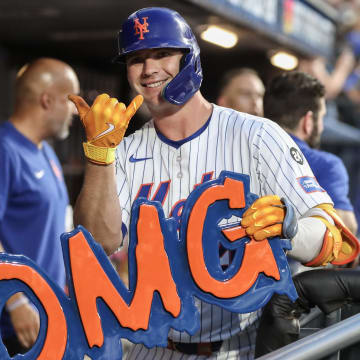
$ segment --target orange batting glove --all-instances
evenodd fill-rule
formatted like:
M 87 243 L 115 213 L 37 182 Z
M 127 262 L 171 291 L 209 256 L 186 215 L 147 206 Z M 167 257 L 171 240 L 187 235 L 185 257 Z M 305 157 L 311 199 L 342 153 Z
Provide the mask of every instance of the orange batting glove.
M 259 241 L 274 236 L 280 236 L 284 238 L 291 239 L 296 235 L 298 227 L 297 221 L 294 210 L 290 203 L 284 198 L 280 199 L 277 195 L 267 195 L 259 198 L 246 210 L 241 221 L 241 225 L 245 230 L 248 235 Z
M 143 98 L 140 94 L 134 98 L 127 108 L 124 103 L 118 102 L 117 98 L 111 98 L 106 94 L 100 94 L 95 100 L 91 108 L 82 97 L 75 95 L 69 95 L 69 99 L 74 103 L 78 111 L 82 123 L 86 132 L 87 142 L 83 143 L 84 153 L 88 160 L 94 163 L 107 165 L 112 163 L 115 159 L 115 154 L 116 148 L 123 138 L 129 122 L 143 102 Z

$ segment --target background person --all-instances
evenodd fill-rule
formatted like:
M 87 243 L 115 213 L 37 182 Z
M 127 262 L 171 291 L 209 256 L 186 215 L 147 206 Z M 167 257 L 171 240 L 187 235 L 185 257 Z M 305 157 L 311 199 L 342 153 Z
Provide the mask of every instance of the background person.
M 218 105 L 231 108 L 237 111 L 246 113 L 257 116 L 263 116 L 263 98 L 265 90 L 263 82 L 255 70 L 248 68 L 238 68 L 227 71 L 223 76 L 220 82 L 219 94 L 217 100 Z
M 79 82 L 74 70 L 64 62 L 50 58 L 40 58 L 22 68 L 17 77 L 15 87 L 15 107 L 10 119 L 0 126 L 0 242 L 7 253 L 25 255 L 31 259 L 55 282 L 63 289 L 65 285 L 65 272 L 60 241 L 60 236 L 65 230 L 65 216 L 69 201 L 60 164 L 56 155 L 45 139 L 52 137 L 63 139 L 67 137 L 72 118 L 76 110 L 72 102 L 68 100 L 68 93 L 79 93 Z M 39 318 L 37 312 L 22 293 L 17 293 L 8 300 L 1 322 L 2 339 L 8 350 L 10 356 L 26 351 L 36 340 L 39 328 Z
M 319 150 L 321 135 L 324 128 L 323 121 L 326 112 L 325 95 L 325 88 L 318 80 L 309 74 L 297 71 L 280 74 L 271 80 L 267 88 L 264 97 L 264 112 L 265 116 L 278 124 L 289 133 L 307 160 L 320 186 L 327 191 L 334 203 L 335 209 L 346 225 L 353 233 L 357 234 L 357 223 L 352 205 L 348 196 L 349 192 L 349 177 L 346 169 L 341 159 L 334 154 Z

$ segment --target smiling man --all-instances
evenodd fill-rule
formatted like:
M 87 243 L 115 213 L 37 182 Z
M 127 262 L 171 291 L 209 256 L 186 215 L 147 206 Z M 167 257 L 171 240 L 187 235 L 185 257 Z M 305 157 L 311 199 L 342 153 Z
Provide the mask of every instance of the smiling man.
M 179 72 L 179 67 L 180 61 L 183 56 L 183 51 L 175 49 L 149 49 L 145 50 L 141 50 L 133 54 L 126 55 L 126 61 L 128 69 L 128 79 L 135 91 L 136 92 L 143 95 L 150 111 L 157 111 L 160 105 L 162 110 L 169 102 L 164 102 L 161 93 L 162 88 L 172 80 Z M 157 76 L 153 76 L 155 72 Z
M 260 197 L 243 216 L 241 224 L 248 236 L 259 241 L 276 236 L 282 236 L 291 239 L 293 248 L 288 255 L 304 263 L 322 264 L 340 259 L 345 262 L 358 251 L 352 239 L 341 239 L 340 231 L 335 227 L 331 216 L 332 202 L 328 195 L 311 182 L 311 192 L 298 179 L 312 179 L 313 175 L 306 161 L 300 163 L 292 157 L 291 151 L 298 147 L 279 126 L 268 120 L 209 103 L 200 92 L 202 77 L 199 48 L 191 28 L 178 13 L 170 9 L 153 7 L 139 10 L 129 16 L 123 25 L 118 38 L 119 48 L 118 61 L 126 64 L 129 84 L 139 94 L 128 107 L 105 94 L 100 95 L 90 108 L 81 97 L 71 96 L 77 107 L 86 132 L 87 140 L 84 145 L 87 162 L 84 184 L 75 206 L 75 222 L 88 228 L 109 255 L 115 251 L 128 231 L 132 204 L 140 196 L 160 202 L 166 217 L 174 217 L 181 223 L 181 208 L 191 192 L 199 183 L 218 178 L 222 170 L 248 175 L 250 179 L 250 191 Z M 201 313 L 200 330 L 192 336 L 185 332 L 171 330 L 168 335 L 168 348 L 149 348 L 141 344 L 134 345 L 128 356 L 129 359 L 201 359 L 205 357 L 223 359 L 253 359 L 259 311 L 245 314 L 232 313 L 217 306 L 197 300 L 197 306 Z M 143 101 L 149 108 L 152 118 L 138 131 L 123 139 L 127 124 Z M 343 243 L 349 244 L 350 252 L 347 257 L 340 251 L 332 251 Z M 99 137 L 110 123 L 114 124 L 114 131 Z M 329 214 L 317 206 L 328 204 Z M 272 215 L 262 217 L 263 213 Z

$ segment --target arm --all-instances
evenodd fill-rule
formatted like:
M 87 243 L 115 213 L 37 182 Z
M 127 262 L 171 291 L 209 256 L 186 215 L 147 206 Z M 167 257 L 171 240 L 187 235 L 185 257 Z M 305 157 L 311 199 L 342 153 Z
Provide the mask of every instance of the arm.
M 9 313 L 12 325 L 19 340 L 22 345 L 27 348 L 31 347 L 35 342 L 37 338 L 40 326 L 40 322 L 39 315 L 37 311 L 29 302 L 28 298 L 22 293 L 17 293 L 10 297 L 6 304 L 6 308 Z
M 19 292 L 9 298 L 6 303 L 6 308 L 8 312 L 17 337 L 22 345 L 27 348 L 31 347 L 35 342 L 37 338 L 40 324 L 39 316 L 38 313 L 30 303 L 27 297 L 23 293 Z M 3 220 L 3 215 L 6 210 L 6 205 L 8 201 L 8 197 L 10 196 L 10 185 L 13 180 L 12 175 L 11 166 L 12 162 L 5 148 L 0 147 L 0 170 L 1 176 L 0 197 L 2 200 L 0 204 L 0 225 Z M 5 252 L 2 242 L 0 244 L 0 252 Z
M 322 247 L 324 237 L 326 230 L 326 226 L 318 219 L 306 215 L 299 219 L 296 218 L 295 211 L 292 205 L 284 198 L 280 199 L 277 195 L 268 195 L 258 199 L 244 212 L 241 224 L 248 235 L 259 241 L 265 240 L 274 236 L 278 236 L 291 240 L 292 248 L 288 253 L 292 258 L 302 263 L 306 263 L 317 257 Z M 318 209 L 317 214 L 322 210 Z
M 121 244 L 122 239 L 121 226 L 121 211 L 116 189 L 114 164 L 111 164 L 106 166 L 94 164 L 88 161 L 86 165 L 85 176 L 83 186 L 75 204 L 74 213 L 74 221 L 75 225 L 81 224 L 92 233 L 96 241 L 100 243 L 108 255 L 112 254 Z
M 275 193 L 281 196 L 268 195 L 258 198 L 243 215 L 241 223 L 248 235 L 259 241 L 274 236 L 281 236 L 292 241 L 291 256 L 308 266 L 320 266 L 330 262 L 336 265 L 340 265 L 353 261 L 359 251 L 359 245 L 357 240 L 341 221 L 333 208 L 331 198 L 320 186 L 316 180 L 307 161 L 298 149 L 298 157 L 293 157 L 290 149 L 296 150 L 296 145 L 280 127 L 270 122 L 263 126 L 267 131 L 256 138 L 254 154 L 254 161 L 258 161 L 258 169 L 263 194 Z M 263 151 L 264 148 L 272 149 L 272 151 Z
M 320 168 L 315 166 L 321 184 L 331 198 L 334 204 L 334 207 L 345 209 L 349 211 L 342 210 L 338 211 L 331 207 L 319 205 L 317 207 L 331 210 L 327 212 L 311 209 L 304 214 L 309 217 L 307 220 L 303 220 L 304 216 L 300 220 L 309 222 L 307 233 L 303 238 L 312 239 L 316 232 L 320 230 L 320 224 L 313 224 L 314 221 L 320 219 L 326 219 L 327 223 L 321 224 L 325 232 L 327 228 L 332 233 L 331 225 L 336 223 L 332 215 L 336 216 L 344 221 L 341 227 L 339 224 L 338 228 L 342 237 L 344 236 L 343 227 L 347 228 L 351 233 L 356 234 L 357 230 L 357 225 L 354 213 L 352 211 L 352 206 L 348 197 L 349 187 L 349 180 L 347 171 L 341 159 L 333 154 L 327 154 L 327 156 L 323 158 L 323 164 Z M 303 244 L 304 248 L 310 244 Z M 317 237 L 321 237 L 320 232 Z
M 20 341 L 21 345 L 27 348 L 31 347 L 35 342 L 37 338 L 40 326 L 40 321 L 38 313 L 30 304 L 28 298 L 24 294 L 19 292 L 11 296 L 6 303 L 6 308 L 10 316 L 10 319 L 15 331 L 16 335 Z M 0 242 L 0 252 L 5 252 L 3 247 Z
M 315 267 L 325 265 L 329 263 L 336 265 L 341 265 L 348 264 L 354 261 L 358 258 L 360 250 L 359 241 L 351 232 L 344 223 L 331 204 L 324 203 L 318 205 L 314 208 L 310 209 L 307 213 L 308 217 L 319 219 L 326 227 L 325 233 L 323 237 L 323 241 L 321 249 L 318 255 L 305 265 Z
M 326 99 L 333 99 L 340 93 L 347 78 L 353 69 L 355 64 L 355 58 L 352 51 L 348 48 L 345 48 L 337 60 L 334 69 L 331 74 L 327 71 L 325 63 L 325 59 L 321 58 L 317 58 L 309 60 L 302 60 L 299 66 L 299 70 L 306 72 L 312 75 L 322 82 L 325 87 L 326 91 Z
M 131 118 L 142 103 L 142 96 L 137 96 L 128 107 L 105 94 L 97 96 L 91 108 L 80 96 L 70 95 L 69 99 L 73 101 L 77 108 L 88 140 L 84 145 L 84 151 L 88 161 L 85 173 L 84 183 L 74 209 L 74 221 L 75 225 L 81 224 L 91 232 L 97 242 L 101 244 L 108 255 L 114 252 L 120 246 L 122 239 L 121 227 L 122 223 L 121 211 L 116 189 L 114 160 L 116 147 L 121 141 Z
M 334 209 L 331 204 L 321 204 L 314 208 L 309 209 L 300 219 L 296 218 L 295 211 L 292 205 L 284 198 L 280 199 L 277 195 L 268 195 L 257 199 L 243 215 L 241 223 L 248 235 L 258 241 L 264 240 L 275 236 L 279 236 L 283 238 L 290 239 L 292 244 L 292 250 L 288 252 L 290 256 L 307 266 L 315 267 L 327 265 L 329 263 L 336 265 L 344 265 L 354 260 L 359 254 L 359 242 L 344 224 Z

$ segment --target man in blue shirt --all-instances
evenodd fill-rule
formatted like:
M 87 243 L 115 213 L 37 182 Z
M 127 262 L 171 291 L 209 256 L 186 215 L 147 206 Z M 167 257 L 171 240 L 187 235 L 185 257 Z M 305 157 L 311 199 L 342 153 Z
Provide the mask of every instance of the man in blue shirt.
M 347 171 L 341 159 L 334 154 L 319 150 L 320 138 L 324 127 L 323 120 L 326 112 L 325 97 L 325 88 L 317 79 L 310 75 L 299 71 L 280 74 L 272 79 L 265 92 L 264 99 L 264 115 L 278 124 L 288 132 L 296 144 L 292 155 L 301 164 L 303 154 L 311 167 L 316 178 L 321 187 L 328 192 L 334 203 L 334 207 L 339 215 L 350 230 L 355 234 L 357 233 L 357 224 L 353 208 L 348 196 L 349 188 L 349 180 Z
M 10 119 L 0 126 L 0 242 L 6 253 L 26 255 L 41 267 L 50 278 L 63 289 L 65 285 L 65 271 L 62 256 L 60 236 L 65 230 L 65 215 L 69 201 L 60 163 L 54 152 L 45 139 L 53 137 L 64 139 L 68 134 L 72 117 L 76 110 L 72 102 L 67 99 L 68 93 L 79 93 L 79 82 L 74 70 L 64 62 L 49 58 L 41 58 L 21 69 L 17 77 L 15 87 L 15 107 Z M 2 318 L 1 325 L 2 337 L 10 356 L 26 351 L 36 340 L 39 328 L 39 320 L 37 312 L 22 293 L 17 293 L 8 299 L 5 313 Z

